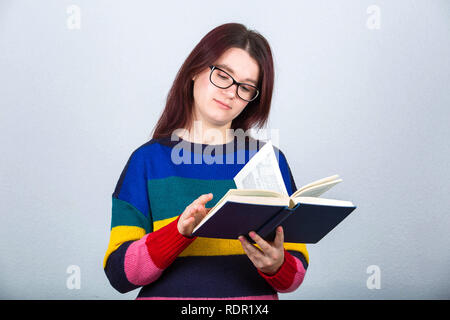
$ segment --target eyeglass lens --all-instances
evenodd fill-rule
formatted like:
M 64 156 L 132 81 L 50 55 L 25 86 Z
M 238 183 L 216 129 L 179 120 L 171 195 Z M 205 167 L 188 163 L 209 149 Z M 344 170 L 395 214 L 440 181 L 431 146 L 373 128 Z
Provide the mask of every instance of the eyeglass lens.
M 233 81 L 233 79 L 227 74 L 216 68 L 217 69 L 214 69 L 211 75 L 211 80 L 213 84 L 221 88 L 226 88 L 232 85 Z M 257 95 L 257 89 L 249 85 L 244 84 L 240 84 L 238 87 L 238 94 L 242 99 L 250 101 Z

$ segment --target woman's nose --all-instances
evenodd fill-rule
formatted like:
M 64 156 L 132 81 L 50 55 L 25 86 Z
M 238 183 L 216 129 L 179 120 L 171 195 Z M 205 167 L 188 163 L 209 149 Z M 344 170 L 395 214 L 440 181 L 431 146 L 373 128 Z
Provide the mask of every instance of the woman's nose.
M 224 93 L 227 97 L 234 98 L 236 95 L 237 86 L 238 85 L 234 84 L 233 85 L 225 89 L 223 89 Z

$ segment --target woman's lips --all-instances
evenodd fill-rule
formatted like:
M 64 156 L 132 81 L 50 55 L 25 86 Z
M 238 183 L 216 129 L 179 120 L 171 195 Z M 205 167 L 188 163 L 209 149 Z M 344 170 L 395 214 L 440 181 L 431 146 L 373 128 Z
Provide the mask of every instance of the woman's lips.
M 218 100 L 214 99 L 214 101 L 216 101 L 222 108 L 227 109 L 232 109 L 232 108 Z

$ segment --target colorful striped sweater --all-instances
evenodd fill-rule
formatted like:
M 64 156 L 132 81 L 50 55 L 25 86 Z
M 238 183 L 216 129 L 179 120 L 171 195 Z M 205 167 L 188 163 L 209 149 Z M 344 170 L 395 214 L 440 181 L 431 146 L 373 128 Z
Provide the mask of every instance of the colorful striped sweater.
M 233 178 L 255 153 L 264 145 L 263 141 L 246 138 L 245 143 L 238 142 L 236 136 L 233 142 L 221 145 L 194 144 L 182 139 L 173 142 L 169 137 L 151 140 L 138 148 L 132 153 L 122 172 L 112 195 L 112 213 L 110 239 L 102 266 L 111 285 L 122 294 L 141 287 L 136 299 L 278 299 L 278 292 L 292 292 L 303 282 L 309 259 L 305 244 L 295 243 L 284 243 L 285 257 L 283 264 L 276 274 L 270 276 L 256 269 L 246 255 L 238 239 L 186 238 L 177 231 L 177 219 L 187 206 L 202 194 L 213 193 L 213 198 L 205 207 L 212 207 L 231 188 L 236 188 Z M 275 147 L 281 172 L 289 195 L 296 191 L 295 183 L 284 154 Z

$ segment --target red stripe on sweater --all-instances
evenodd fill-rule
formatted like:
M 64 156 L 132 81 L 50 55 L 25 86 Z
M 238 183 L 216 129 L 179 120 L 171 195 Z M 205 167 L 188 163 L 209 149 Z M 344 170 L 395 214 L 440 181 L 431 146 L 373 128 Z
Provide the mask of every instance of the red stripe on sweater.
M 197 237 L 189 238 L 184 236 L 179 233 L 177 226 L 179 217 L 177 219 L 160 229 L 149 234 L 146 241 L 147 249 L 152 260 L 157 267 L 161 269 L 165 269 L 176 259 L 178 255 L 192 243 Z
M 297 272 L 297 265 L 294 257 L 288 252 L 284 249 L 284 261 L 282 265 L 278 271 L 273 275 L 268 275 L 262 272 L 258 268 L 258 272 L 276 291 L 280 290 L 282 291 L 288 289 L 292 285 Z

